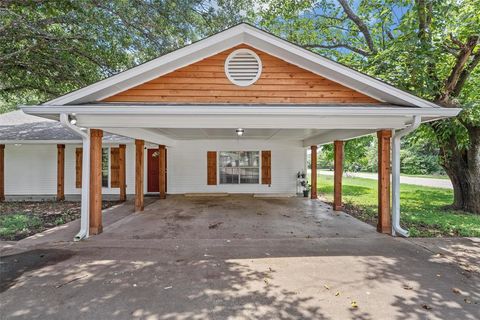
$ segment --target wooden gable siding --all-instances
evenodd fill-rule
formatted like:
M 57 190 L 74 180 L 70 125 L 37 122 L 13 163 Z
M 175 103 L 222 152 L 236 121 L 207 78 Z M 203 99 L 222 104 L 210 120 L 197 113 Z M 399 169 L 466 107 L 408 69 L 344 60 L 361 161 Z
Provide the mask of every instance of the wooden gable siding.
M 374 99 L 365 95 L 275 57 L 255 49 L 242 45 L 223 52 L 167 74 L 125 91 L 104 99 L 104 102 L 197 103 L 257 103 L 261 104 L 288 103 L 313 104 L 332 103 L 380 103 Z M 262 60 L 263 69 L 260 77 L 256 83 L 247 87 L 243 87 L 232 84 L 225 75 L 224 68 L 225 60 L 230 53 L 239 48 L 248 48 L 256 52 Z

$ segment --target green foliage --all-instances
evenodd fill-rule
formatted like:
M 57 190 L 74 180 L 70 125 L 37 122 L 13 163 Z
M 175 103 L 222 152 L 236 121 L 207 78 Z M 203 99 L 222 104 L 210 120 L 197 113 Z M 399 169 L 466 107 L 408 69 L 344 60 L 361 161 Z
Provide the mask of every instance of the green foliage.
M 87 85 L 205 37 L 243 19 L 241 14 L 249 4 L 248 0 L 203 1 L 199 0 L 169 1 L 149 1 L 125 0 L 101 1 L 74 0 L 47 0 L 43 1 L 6 1 L 0 3 L 0 112 L 5 112 L 20 104 L 38 103 Z
M 452 190 L 444 189 L 402 184 L 400 193 L 402 213 L 402 224 L 409 229 L 412 236 L 422 237 L 443 236 L 469 236 L 476 237 L 480 236 L 480 216 L 447 209 L 446 208 L 452 201 L 453 194 Z M 360 211 L 356 216 L 362 220 L 373 224 L 377 217 L 377 181 L 372 179 L 352 178 L 343 178 L 343 198 L 344 202 Z M 319 192 L 323 194 L 329 201 L 333 201 L 333 177 L 322 175 L 319 179 Z
M 35 229 L 39 227 L 42 223 L 41 219 L 35 216 L 31 216 L 26 214 L 14 214 L 10 215 L 0 216 L 0 238 L 10 238 L 20 233 L 29 233 L 30 229 Z

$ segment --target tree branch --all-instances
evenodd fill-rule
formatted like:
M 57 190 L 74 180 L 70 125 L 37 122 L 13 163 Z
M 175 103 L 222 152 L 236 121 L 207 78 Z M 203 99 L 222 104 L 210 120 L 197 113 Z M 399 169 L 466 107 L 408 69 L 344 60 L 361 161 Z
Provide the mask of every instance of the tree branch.
M 460 75 L 456 85 L 451 95 L 455 97 L 459 96 L 461 91 L 465 84 L 465 83 L 474 69 L 479 65 L 480 61 L 480 52 L 478 52 L 473 56 L 473 60 L 469 63 L 467 67 L 464 68 Z
M 321 44 L 311 44 L 303 45 L 303 47 L 308 48 L 314 48 L 333 49 L 344 48 L 359 54 L 366 57 L 371 55 L 372 53 L 366 51 L 362 49 L 357 48 L 347 44 L 338 43 L 338 44 L 323 45 Z
M 357 16 L 353 11 L 346 0 L 338 0 L 338 1 L 343 8 L 345 12 L 349 19 L 355 23 L 363 35 L 366 41 L 367 45 L 369 49 L 372 54 L 376 54 L 377 52 L 371 35 L 369 30 L 367 26 L 360 17 Z
M 442 93 L 438 96 L 437 102 L 445 105 L 449 105 L 451 101 L 450 100 L 454 91 L 458 91 L 457 95 L 461 91 L 461 87 L 457 88 L 461 75 L 465 70 L 465 66 L 473 52 L 479 40 L 479 35 L 470 35 L 465 44 L 462 44 L 462 47 L 457 57 L 456 62 L 452 69 L 448 78 L 445 83 Z M 461 81 L 465 82 L 469 74 L 465 74 L 466 78 Z M 477 65 L 474 63 L 473 68 Z M 460 86 L 464 87 L 463 86 L 464 83 Z

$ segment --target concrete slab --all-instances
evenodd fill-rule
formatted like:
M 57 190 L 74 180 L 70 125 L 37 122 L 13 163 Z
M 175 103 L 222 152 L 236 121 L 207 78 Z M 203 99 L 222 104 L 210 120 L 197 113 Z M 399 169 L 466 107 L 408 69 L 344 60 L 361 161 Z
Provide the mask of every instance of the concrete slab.
M 222 198 L 192 198 L 179 195 L 169 197 L 165 200 L 155 202 L 146 208 L 144 212 L 129 216 L 112 225 L 97 238 L 106 239 L 260 239 L 342 237 L 350 238 L 367 237 L 381 237 L 372 226 L 366 224 L 342 212 L 336 212 L 328 205 L 322 202 L 303 198 L 254 198 L 250 195 L 232 195 Z
M 466 272 L 450 261 L 439 259 L 436 251 L 411 241 L 377 234 L 373 228 L 345 215 L 332 212 L 330 207 L 318 201 L 299 199 L 256 199 L 244 197 L 206 199 L 171 197 L 151 204 L 143 213 L 131 215 L 110 225 L 103 234 L 78 243 L 56 242 L 1 257 L 0 283 L 1 318 L 9 319 L 217 319 L 478 319 L 480 298 L 480 276 L 474 272 Z

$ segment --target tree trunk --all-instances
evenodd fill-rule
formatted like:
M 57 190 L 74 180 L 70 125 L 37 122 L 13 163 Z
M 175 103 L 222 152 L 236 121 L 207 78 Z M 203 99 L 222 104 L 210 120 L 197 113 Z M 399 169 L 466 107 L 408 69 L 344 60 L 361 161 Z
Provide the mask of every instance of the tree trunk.
M 450 179 L 452 183 L 454 192 L 454 197 L 453 208 L 469 212 L 480 214 L 480 127 L 469 126 L 467 127 L 469 138 L 469 146 L 468 150 L 459 150 L 457 142 L 453 133 L 444 143 L 440 142 L 440 146 L 442 165 Z

